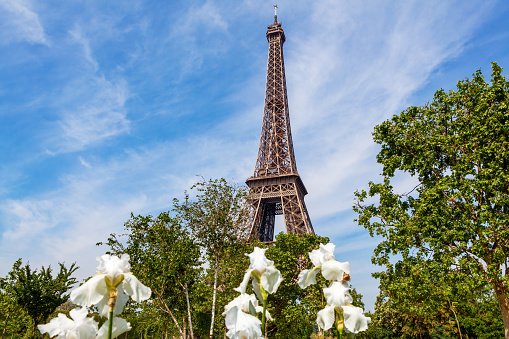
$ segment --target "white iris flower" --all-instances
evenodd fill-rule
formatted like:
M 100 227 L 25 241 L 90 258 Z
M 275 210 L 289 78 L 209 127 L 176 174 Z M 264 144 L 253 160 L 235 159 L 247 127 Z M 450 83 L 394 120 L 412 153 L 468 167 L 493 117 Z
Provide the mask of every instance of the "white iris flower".
M 355 334 L 367 330 L 369 324 L 371 319 L 365 316 L 362 309 L 351 305 L 353 300 L 349 292 L 349 288 L 346 282 L 349 280 L 350 266 L 348 262 L 339 262 L 335 259 L 334 254 L 335 245 L 331 243 L 326 245 L 320 244 L 320 248 L 309 253 L 309 257 L 314 266 L 313 269 L 300 271 L 298 284 L 303 289 L 316 282 L 316 275 L 320 270 L 325 279 L 331 282 L 329 287 L 323 288 L 327 303 L 326 307 L 318 312 L 316 321 L 319 327 L 325 330 L 329 330 L 334 324 L 341 334 L 344 330 L 349 333 Z
M 229 311 L 234 307 L 236 307 L 244 312 L 248 313 L 254 316 L 257 313 L 263 312 L 263 307 L 258 304 L 257 297 L 253 294 L 249 294 L 243 293 L 230 302 L 230 303 L 225 306 L 225 310 L 222 315 L 226 316 Z M 269 312 L 268 313 L 267 309 L 265 314 L 268 321 L 272 321 L 272 318 Z
M 347 331 L 351 333 L 358 333 L 364 331 L 368 329 L 368 325 L 371 321 L 371 318 L 365 316 L 363 312 L 362 308 L 351 305 L 346 305 L 342 307 L 344 318 L 344 324 Z
M 231 339 L 256 339 L 262 336 L 261 325 L 261 321 L 256 317 L 243 311 L 237 306 L 233 306 L 228 312 L 225 317 L 225 324 L 229 331 L 225 334 Z
M 89 311 L 85 308 L 77 308 L 70 311 L 69 313 L 72 320 L 67 317 L 63 314 L 58 314 L 57 318 L 54 318 L 47 324 L 37 326 L 38 330 L 43 334 L 47 332 L 52 339 L 55 335 L 57 339 L 88 339 L 95 338 L 98 328 L 98 323 L 91 318 L 87 317 Z
M 135 301 L 140 302 L 148 299 L 151 294 L 150 288 L 145 286 L 130 272 L 129 255 L 123 254 L 120 258 L 106 254 L 96 258 L 99 262 L 95 275 L 82 285 L 71 292 L 70 298 L 74 304 L 89 307 L 96 304 L 100 315 L 107 317 L 109 312 L 108 299 L 111 297 L 110 292 L 115 288 L 116 298 L 112 314 L 117 315 L 121 313 L 130 296 Z
M 128 331 L 131 329 L 131 325 L 124 319 L 116 317 L 113 318 L 112 331 L 112 338 L 115 338 L 119 336 L 119 335 Z M 107 339 L 108 337 L 108 322 L 105 322 L 101 327 L 97 333 L 97 337 L 94 339 Z
M 253 277 L 253 288 L 258 298 L 262 301 L 267 298 L 266 294 L 272 294 L 276 292 L 283 279 L 280 271 L 275 268 L 273 261 L 269 260 L 264 256 L 267 249 L 263 249 L 255 247 L 251 254 L 246 254 L 250 259 L 250 265 L 245 274 L 244 278 L 239 287 L 235 288 L 234 290 L 243 294 L 246 292 L 247 285 L 251 277 Z
M 326 244 L 328 245 L 320 244 L 320 248 L 309 253 L 309 257 L 314 266 L 312 269 L 304 270 L 300 272 L 298 279 L 298 284 L 303 289 L 311 285 L 316 283 L 316 274 L 321 271 L 326 280 L 335 281 L 342 281 L 345 273 L 350 274 L 350 264 L 347 262 L 339 262 L 335 259 L 334 254 L 335 245 L 331 243 Z

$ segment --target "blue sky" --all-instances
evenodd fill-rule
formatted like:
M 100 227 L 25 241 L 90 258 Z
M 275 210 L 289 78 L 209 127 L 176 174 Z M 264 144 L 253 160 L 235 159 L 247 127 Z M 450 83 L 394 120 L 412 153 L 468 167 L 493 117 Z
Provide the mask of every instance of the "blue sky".
M 273 22 L 273 1 L 60 1 L 0 0 L 0 276 L 4 276 L 18 257 L 36 266 L 77 261 L 79 279 L 92 275 L 96 266 L 95 258 L 106 250 L 94 245 L 113 232 L 120 233 L 130 213 L 154 215 L 170 208 L 173 197 L 180 197 L 196 180 L 196 173 L 208 178 L 224 177 L 242 183 L 254 170 L 262 118 L 267 57 L 266 27 Z M 284 53 L 293 137 L 298 169 L 309 192 L 306 201 L 315 231 L 335 242 L 337 259 L 351 262 L 353 284 L 364 296 L 369 310 L 377 294 L 378 282 L 370 277 L 372 251 L 378 241 L 353 222 L 354 190 L 365 188 L 370 180 L 378 181 L 381 170 L 375 159 L 378 148 L 371 140 L 372 127 L 412 105 L 421 105 L 430 100 L 437 88 L 454 89 L 456 82 L 481 69 L 489 79 L 492 60 L 509 70 L 509 1 L 296 1 L 280 0 L 278 15 L 287 36 Z M 402 177 L 396 188 L 404 191 L 413 181 Z

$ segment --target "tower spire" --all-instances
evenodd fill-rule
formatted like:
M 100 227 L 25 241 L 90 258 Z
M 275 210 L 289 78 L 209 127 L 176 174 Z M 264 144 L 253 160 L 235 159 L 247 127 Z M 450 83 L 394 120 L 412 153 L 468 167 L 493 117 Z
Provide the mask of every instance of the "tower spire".
M 274 17 L 274 25 L 278 23 L 277 20 L 277 8 L 278 8 L 277 4 L 275 5 L 274 6 L 274 14 L 275 12 Z
M 283 45 L 286 38 L 281 23 L 277 23 L 277 14 L 275 14 L 275 24 L 268 26 L 266 35 L 269 45 L 266 86 L 265 101 L 261 134 L 258 155 L 253 176 L 245 182 L 250 188 L 247 199 L 254 210 L 254 214 L 250 230 L 250 238 L 257 238 L 263 242 L 272 241 L 274 236 L 275 216 L 282 215 L 287 233 L 314 233 L 304 200 L 307 191 L 298 173 L 294 154 L 290 123 L 283 53 Z

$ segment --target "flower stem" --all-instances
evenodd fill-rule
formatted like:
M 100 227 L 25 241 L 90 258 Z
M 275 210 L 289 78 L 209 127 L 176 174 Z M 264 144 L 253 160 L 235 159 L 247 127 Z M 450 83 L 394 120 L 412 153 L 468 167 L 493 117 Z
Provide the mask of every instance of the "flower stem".
M 112 338 L 112 334 L 113 316 L 113 309 L 110 309 L 108 319 L 108 334 L 107 338 L 110 339 Z
M 264 298 L 263 300 L 263 304 L 262 321 L 262 330 L 265 337 L 266 339 L 266 328 L 265 324 L 266 320 L 266 312 L 267 302 L 267 298 Z

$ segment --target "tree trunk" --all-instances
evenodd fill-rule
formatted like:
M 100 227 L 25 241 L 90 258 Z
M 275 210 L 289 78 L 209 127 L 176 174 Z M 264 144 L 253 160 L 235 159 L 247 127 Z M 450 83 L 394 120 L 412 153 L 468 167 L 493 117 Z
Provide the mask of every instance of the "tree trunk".
M 36 337 L 36 328 L 37 324 L 34 318 L 33 323 L 33 328 L 32 326 L 33 333 L 32 338 L 35 339 Z
M 4 339 L 4 338 L 6 331 L 7 325 L 10 315 L 10 304 L 7 309 L 7 315 L 5 321 L 2 335 L 2 339 Z
M 505 339 L 509 338 L 509 301 L 507 288 L 502 281 L 491 281 L 496 295 L 503 320 L 505 333 Z
M 212 308 L 211 323 L 209 335 L 209 339 L 213 339 L 213 334 L 215 317 L 215 313 L 216 295 L 217 285 L 218 265 L 218 257 L 216 254 L 214 269 L 214 276 L 213 295 Z
M 194 338 L 194 336 L 192 324 L 190 308 L 189 296 L 188 292 L 187 283 L 185 283 L 184 288 L 185 288 L 185 292 L 187 304 L 188 318 L 190 334 L 191 338 Z
M 161 304 L 161 305 L 157 305 L 162 311 L 170 315 L 170 316 L 174 322 L 178 330 L 182 337 L 183 333 L 182 330 L 178 323 L 178 322 L 169 308 L 162 298 L 160 294 L 154 291 L 151 291 L 158 297 L 159 301 L 159 304 Z M 162 307 L 163 305 L 165 308 L 164 310 Z

